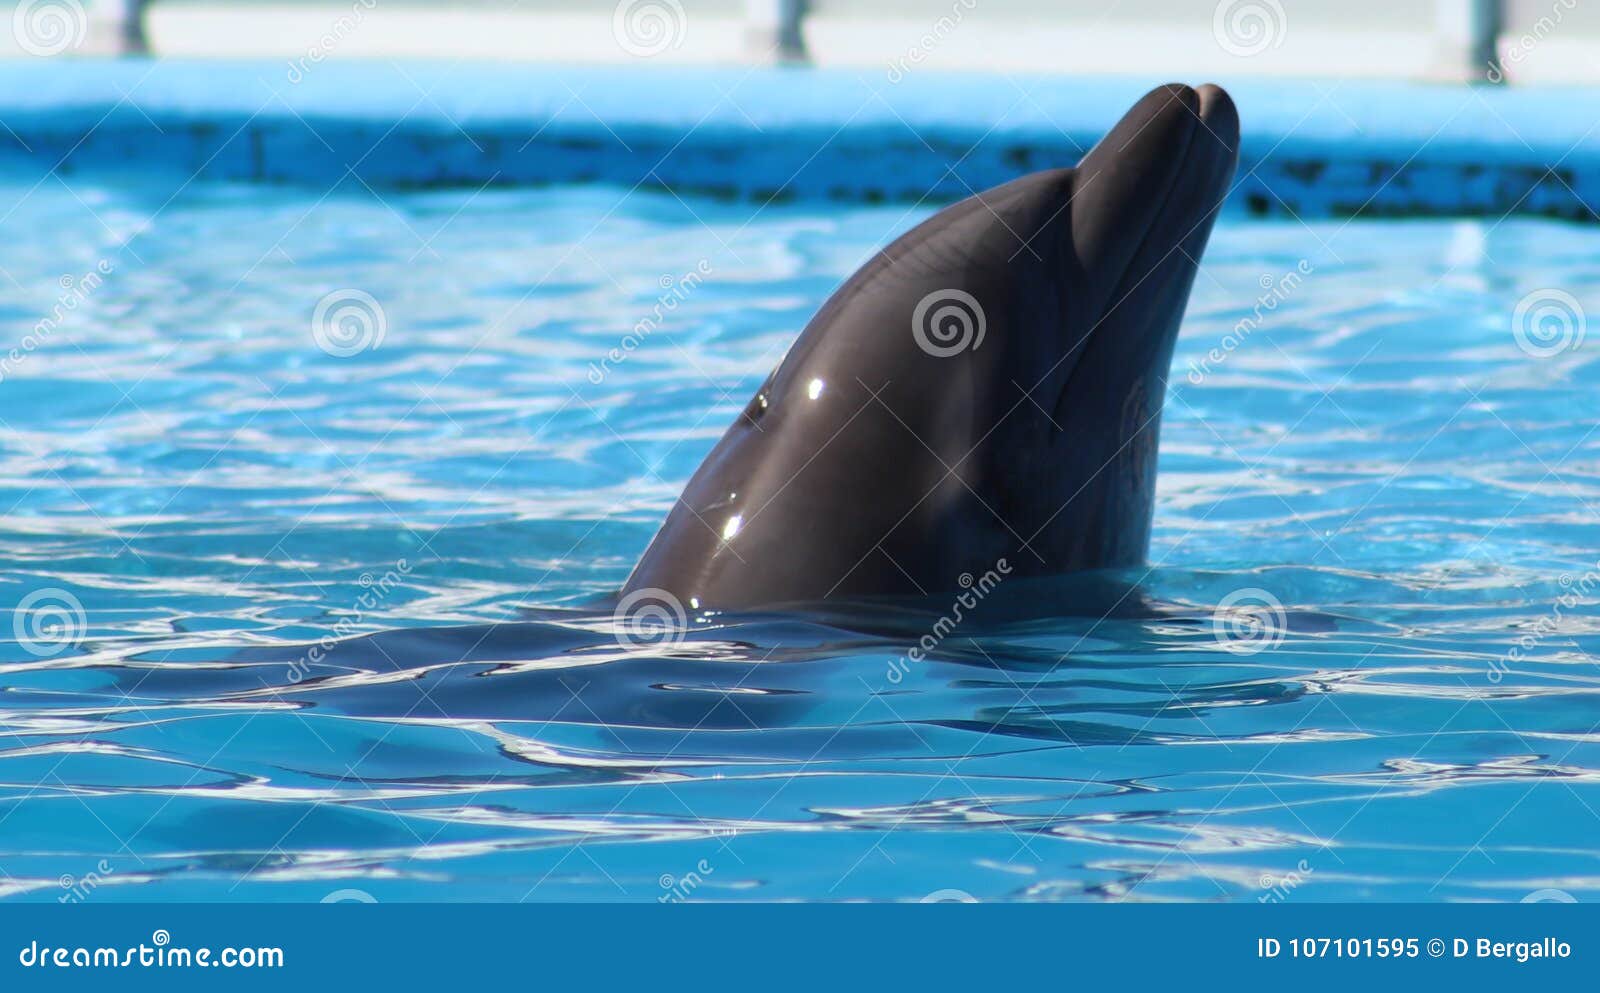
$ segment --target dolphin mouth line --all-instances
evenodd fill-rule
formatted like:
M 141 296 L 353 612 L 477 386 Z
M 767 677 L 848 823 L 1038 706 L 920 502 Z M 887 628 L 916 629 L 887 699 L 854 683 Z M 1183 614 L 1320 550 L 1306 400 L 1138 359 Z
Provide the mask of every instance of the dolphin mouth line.
M 1177 209 L 1174 204 L 1175 195 L 1185 177 L 1194 167 L 1192 160 L 1197 128 L 1203 125 L 1198 108 L 1193 112 L 1198 122 L 1186 134 L 1182 150 L 1174 156 L 1180 164 L 1174 169 L 1160 200 L 1160 204 L 1118 280 L 1112 294 L 1113 301 L 1084 336 L 1085 341 L 1092 339 L 1096 332 L 1171 253 L 1181 249 L 1182 238 L 1175 239 L 1172 246 L 1162 258 L 1147 268 L 1131 288 L 1127 285 L 1145 254 L 1155 233 L 1169 219 L 1169 213 Z M 1197 219 L 1185 236 L 1203 221 Z
M 1161 258 L 1150 264 L 1130 288 L 1128 284 L 1157 230 L 1165 225 L 1171 214 L 1184 206 L 1173 202 L 1185 178 L 1198 168 L 1196 142 L 1203 128 L 1214 136 L 1205 119 L 1207 108 L 1216 106 L 1215 99 L 1207 100 L 1211 92 L 1220 92 L 1208 84 L 1196 90 L 1183 89 L 1194 94 L 1195 106 L 1188 111 L 1196 121 L 1188 130 L 1181 150 L 1173 154 L 1179 165 L 1174 169 L 1151 221 L 1118 280 L 1113 294 L 1114 300 L 1085 335 L 1084 340 L 1092 338 L 1095 333 L 1145 280 L 1174 252 L 1182 251 L 1183 244 L 1220 205 L 1220 198 L 1215 202 L 1201 201 L 1206 208 L 1187 220 L 1191 222 L 1181 236 L 1172 239 L 1172 246 Z M 1173 94 L 1173 99 L 1186 102 L 1181 91 Z M 1122 151 L 1137 138 L 1137 133 L 1124 143 Z M 1219 144 L 1226 145 L 1218 135 Z

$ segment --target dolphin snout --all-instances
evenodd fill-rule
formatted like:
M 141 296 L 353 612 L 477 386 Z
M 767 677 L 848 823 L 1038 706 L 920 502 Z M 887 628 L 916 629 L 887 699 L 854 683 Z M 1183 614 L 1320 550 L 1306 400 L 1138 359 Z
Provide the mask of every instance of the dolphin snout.
M 1198 133 L 1190 151 L 1190 168 L 1204 168 L 1214 185 L 1209 199 L 1214 205 L 1226 197 L 1239 151 L 1240 133 L 1239 115 L 1233 101 L 1224 89 L 1214 84 L 1206 83 L 1196 90 L 1198 105 L 1198 120 L 1202 130 Z

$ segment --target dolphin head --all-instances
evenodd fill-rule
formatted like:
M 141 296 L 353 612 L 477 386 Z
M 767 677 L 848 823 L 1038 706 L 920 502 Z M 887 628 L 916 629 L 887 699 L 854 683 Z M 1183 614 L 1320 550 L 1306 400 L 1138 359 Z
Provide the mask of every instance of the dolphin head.
M 693 476 L 624 589 L 658 588 L 703 607 L 734 607 L 881 595 L 925 595 L 964 588 L 984 575 L 1041 575 L 1136 565 L 1147 552 L 1153 508 L 1157 433 L 1172 349 L 1196 268 L 1237 163 L 1238 121 L 1231 101 L 1219 87 L 1167 85 L 1146 94 L 1076 167 L 1037 172 L 943 209 L 878 253 L 829 299 Z

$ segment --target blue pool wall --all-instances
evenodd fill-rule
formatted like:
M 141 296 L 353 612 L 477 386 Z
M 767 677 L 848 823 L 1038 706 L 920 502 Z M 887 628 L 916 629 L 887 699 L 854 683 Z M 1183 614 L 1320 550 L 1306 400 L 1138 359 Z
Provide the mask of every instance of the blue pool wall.
M 1155 79 L 975 74 L 766 68 L 605 67 L 363 62 L 98 61 L 53 59 L 0 63 L 0 168 L 77 173 L 164 170 L 206 178 L 322 187 L 342 181 L 383 189 L 584 182 L 753 199 L 948 202 L 1032 170 L 1073 163 Z M 1239 105 L 1244 131 L 1234 207 L 1259 215 L 1531 215 L 1600 220 L 1600 90 L 1577 87 L 1500 88 L 1402 82 L 1223 79 Z

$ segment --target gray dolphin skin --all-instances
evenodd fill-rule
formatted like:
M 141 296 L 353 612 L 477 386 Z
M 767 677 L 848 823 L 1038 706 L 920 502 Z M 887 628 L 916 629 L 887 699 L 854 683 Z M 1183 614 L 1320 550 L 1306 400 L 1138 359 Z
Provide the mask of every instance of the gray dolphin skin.
M 829 299 L 693 476 L 623 588 L 624 595 L 661 589 L 694 608 L 743 608 L 850 598 L 929 595 L 958 589 L 996 568 L 1007 575 L 1038 576 L 1138 565 L 1147 555 L 1153 513 L 1159 422 L 1174 344 L 1198 263 L 1236 167 L 1239 129 L 1233 102 L 1220 87 L 1170 84 L 1148 93 L 1077 165 L 1027 175 L 944 209 L 879 252 Z

